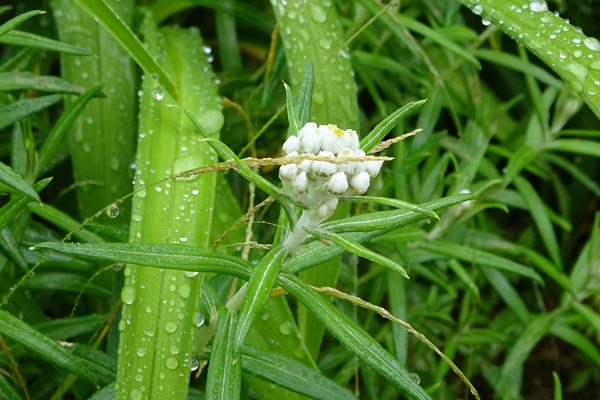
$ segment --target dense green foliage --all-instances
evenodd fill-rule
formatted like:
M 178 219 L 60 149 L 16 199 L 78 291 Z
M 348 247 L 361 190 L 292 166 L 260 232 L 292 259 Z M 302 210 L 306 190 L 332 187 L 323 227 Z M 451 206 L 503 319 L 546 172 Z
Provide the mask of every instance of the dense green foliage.
M 252 0 L 22 0 L 0 8 L 0 399 L 303 399 L 492 398 L 515 399 L 595 399 L 600 389 L 600 50 L 599 11 L 587 0 L 413 0 L 384 4 L 376 0 Z M 279 179 L 283 143 L 309 121 L 356 130 L 366 153 L 383 141 L 419 130 L 373 155 L 390 157 L 364 196 L 341 197 L 336 214 L 318 226 L 306 226 L 307 242 L 292 253 L 284 245 L 289 231 L 302 224 L 300 203 Z

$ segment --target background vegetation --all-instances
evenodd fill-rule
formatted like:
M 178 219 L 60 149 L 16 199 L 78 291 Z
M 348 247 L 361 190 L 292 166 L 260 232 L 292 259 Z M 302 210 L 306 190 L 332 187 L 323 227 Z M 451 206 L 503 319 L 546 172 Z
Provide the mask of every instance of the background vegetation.
M 594 0 L 533 1 L 509 0 L 423 0 L 383 3 L 373 0 L 337 1 L 129 0 L 99 1 L 20 1 L 0 6 L 0 290 L 0 399 L 118 398 L 325 398 L 457 398 L 594 399 L 600 390 L 600 214 L 597 207 L 600 196 L 600 48 L 597 5 Z M 254 208 L 272 195 L 291 210 L 274 166 L 211 169 L 220 159 L 281 157 L 281 146 L 299 120 L 356 129 L 362 139 L 392 115 L 388 139 L 419 128 L 423 131 L 382 152 L 391 157 L 366 194 L 418 204 L 421 209 L 383 201 L 343 204 L 315 240 L 289 258 L 277 247 L 289 224 L 276 202 Z M 473 391 L 423 336 L 452 360 L 478 391 Z M 173 176 L 208 165 L 208 172 Z

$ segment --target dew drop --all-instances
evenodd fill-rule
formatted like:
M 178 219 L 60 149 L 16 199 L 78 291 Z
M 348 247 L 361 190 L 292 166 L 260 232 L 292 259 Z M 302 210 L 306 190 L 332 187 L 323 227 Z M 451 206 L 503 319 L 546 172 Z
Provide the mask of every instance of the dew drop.
M 536 12 L 540 12 L 547 11 L 548 9 L 547 3 L 545 1 L 537 0 L 533 0 L 532 2 L 531 0 L 529 7 L 531 11 Z
M 421 380 L 418 374 L 414 373 L 410 373 L 409 375 L 412 380 L 418 384 L 420 384 Z
M 173 355 L 174 355 L 178 354 L 180 350 L 177 346 L 173 345 L 171 347 L 170 345 L 169 352 Z
M 290 322 L 283 322 L 279 327 L 280 332 L 284 335 L 290 335 L 293 331 L 293 324 Z
M 327 50 L 329 50 L 331 47 L 331 41 L 327 39 L 324 38 L 319 41 L 320 46 L 324 49 Z
M 600 60 L 595 60 L 597 61 L 592 62 L 589 67 L 592 69 L 596 70 L 600 70 Z
M 179 295 L 184 299 L 190 298 L 189 297 L 191 293 L 191 286 L 186 282 L 181 285 L 178 291 Z
M 164 93 L 162 89 L 158 88 L 154 88 L 152 91 L 152 94 L 154 98 L 158 101 L 161 101 L 164 97 Z
M 130 399 L 133 400 L 141 400 L 142 398 L 142 392 L 138 389 L 132 389 L 130 393 Z
M 109 205 L 106 210 L 105 212 L 108 217 L 112 219 L 112 218 L 116 218 L 119 214 L 120 211 L 118 205 L 113 203 L 114 204 Z
M 167 322 L 164 328 L 167 333 L 172 333 L 176 331 L 178 327 L 176 323 L 172 322 Z
M 327 14 L 325 9 L 319 5 L 315 3 L 311 3 L 309 7 L 309 10 L 312 17 L 316 22 L 320 23 L 324 22 L 327 18 Z
M 198 328 L 202 326 L 203 325 L 205 321 L 205 317 L 203 313 L 202 312 L 198 312 L 196 315 L 196 325 Z
M 196 371 L 199 367 L 199 361 L 197 359 L 193 358 L 192 357 L 190 364 L 190 371 Z
M 125 286 L 122 291 L 121 296 L 122 300 L 124 304 L 131 304 L 135 301 L 136 297 L 136 291 L 134 287 L 132 286 Z
M 480 4 L 476 4 L 473 8 L 473 12 L 477 15 L 481 15 L 483 11 L 483 6 Z
M 576 79 L 582 82 L 584 81 L 587 75 L 587 69 L 582 65 L 578 63 L 570 63 L 564 68 L 568 71 L 574 75 Z
M 482 20 L 482 24 L 485 26 L 487 26 L 491 24 L 491 20 L 489 18 L 485 17 Z
M 167 368 L 173 370 L 177 368 L 178 366 L 178 362 L 176 358 L 174 357 L 170 357 L 166 359 L 165 364 Z
M 589 49 L 593 51 L 600 51 L 600 41 L 597 39 L 593 37 L 587 37 L 583 39 L 583 41 L 584 45 Z
M 138 347 L 136 354 L 140 357 L 143 357 L 146 353 L 146 348 L 144 347 Z
M 197 271 L 187 271 L 183 273 L 185 274 L 184 275 L 189 278 L 193 277 L 199 274 L 198 273 Z
M 132 220 L 136 222 L 140 222 L 144 219 L 143 218 L 140 214 L 133 214 L 132 216 Z

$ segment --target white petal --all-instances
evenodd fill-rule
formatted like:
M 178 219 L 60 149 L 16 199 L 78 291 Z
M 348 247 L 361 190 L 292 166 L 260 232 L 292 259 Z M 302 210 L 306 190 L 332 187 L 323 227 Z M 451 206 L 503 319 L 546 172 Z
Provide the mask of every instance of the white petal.
M 383 163 L 383 161 L 368 161 L 364 163 L 366 172 L 368 173 L 371 178 L 375 178 L 379 173 L 380 170 Z
M 321 150 L 322 137 L 315 123 L 308 123 L 298 132 L 299 143 L 300 149 L 303 153 L 316 154 Z

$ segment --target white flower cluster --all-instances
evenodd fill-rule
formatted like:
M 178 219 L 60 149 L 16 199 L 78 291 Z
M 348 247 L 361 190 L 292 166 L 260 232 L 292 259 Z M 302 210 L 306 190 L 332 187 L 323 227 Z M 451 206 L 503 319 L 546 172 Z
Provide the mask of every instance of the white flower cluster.
M 355 161 L 340 163 L 334 163 L 323 161 L 304 160 L 299 164 L 291 164 L 280 166 L 279 176 L 285 186 L 291 190 L 293 198 L 305 208 L 295 230 L 284 243 L 285 247 L 292 251 L 299 246 L 306 236 L 302 226 L 315 227 L 334 213 L 337 206 L 339 197 L 346 195 L 362 194 L 366 192 L 372 179 L 377 176 L 381 168 L 382 161 Z M 318 126 L 314 123 L 308 123 L 298 132 L 298 136 L 290 136 L 283 145 L 283 152 L 286 157 L 302 155 L 313 155 L 335 159 L 342 159 L 346 157 L 364 157 L 365 153 L 360 149 L 358 136 L 354 130 L 342 130 L 331 124 Z

